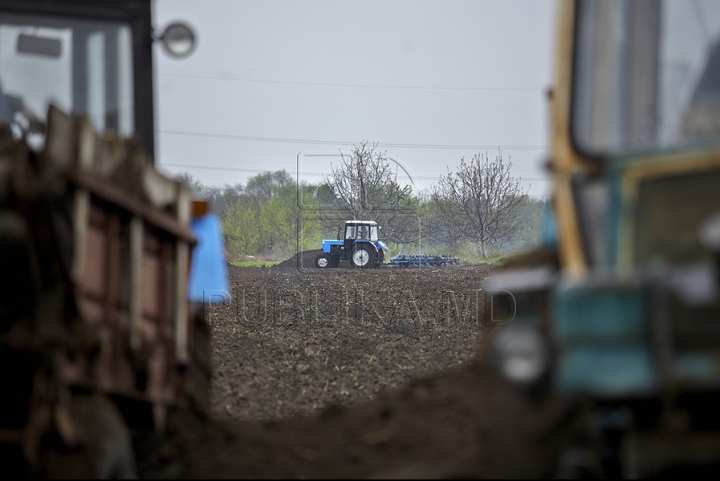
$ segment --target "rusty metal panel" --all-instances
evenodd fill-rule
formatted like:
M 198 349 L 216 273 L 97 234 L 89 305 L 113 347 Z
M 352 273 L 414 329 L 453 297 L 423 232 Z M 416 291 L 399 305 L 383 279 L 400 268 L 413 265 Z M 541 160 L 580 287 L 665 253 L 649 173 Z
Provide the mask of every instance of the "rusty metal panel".
M 154 322 L 158 319 L 160 311 L 159 301 L 161 293 L 160 288 L 160 261 L 157 255 L 147 250 L 147 247 L 143 254 L 143 260 L 142 264 L 143 268 L 142 275 L 143 282 L 142 297 L 142 313 L 143 317 Z
M 209 369 L 188 369 L 196 357 L 206 357 L 208 335 L 192 335 L 186 288 L 191 247 L 196 243 L 189 226 L 190 216 L 189 191 L 180 184 L 157 173 L 131 140 L 99 138 L 85 120 L 51 109 L 46 151 L 39 154 L 29 151 L 26 146 L 0 134 L 4 147 L 0 160 L 17 182 L 9 184 L 19 201 L 14 215 L 28 239 L 27 255 L 21 259 L 32 301 L 49 307 L 34 322 L 26 322 L 31 316 L 17 317 L 27 335 L 21 342 L 0 338 L 0 359 L 7 353 L 6 372 L 19 409 L 5 414 L 0 423 L 0 435 L 18 441 L 38 441 L 50 427 L 53 412 L 61 439 L 72 445 L 74 420 L 67 416 L 71 386 L 132 400 L 152 411 L 156 428 L 163 428 L 167 406 L 181 398 L 200 399 L 199 405 L 209 406 Z M 37 446 L 27 451 L 28 460 L 37 455 Z M 26 354 L 36 361 L 25 363 Z M 23 299 L 12 299 L 17 307 Z
M 107 231 L 107 246 L 105 264 L 106 287 L 104 303 L 105 315 L 105 321 L 112 324 L 116 322 L 117 301 L 118 297 L 118 287 L 120 283 L 119 275 L 120 247 L 120 220 L 116 212 L 109 215 Z
M 99 194 L 94 180 L 83 178 L 76 188 L 90 193 L 89 214 L 75 220 L 88 222 L 85 227 L 76 227 L 76 232 L 83 232 L 83 248 L 77 251 L 84 257 L 80 263 L 84 267 L 78 280 L 79 304 L 84 322 L 95 327 L 89 331 L 90 342 L 98 347 L 99 354 L 92 365 L 77 363 L 67 371 L 70 377 L 77 380 L 83 377 L 80 371 L 85 369 L 85 379 L 92 381 L 104 391 L 145 399 L 152 404 L 156 423 L 163 425 L 165 406 L 181 396 L 191 395 L 205 405 L 209 394 L 209 375 L 202 369 L 193 371 L 192 382 L 176 368 L 187 360 L 175 354 L 179 346 L 186 355 L 188 343 L 192 341 L 190 322 L 179 320 L 180 315 L 189 316 L 186 287 L 190 255 L 189 244 L 181 224 L 165 213 L 139 215 L 136 211 L 128 209 L 125 200 L 102 187 Z M 200 336 L 199 342 L 208 342 L 206 336 Z M 155 222 L 157 214 L 163 218 L 162 222 Z M 191 387 L 187 392 L 186 385 L 189 381 Z
M 83 292 L 91 296 L 98 298 L 102 298 L 106 289 L 105 285 L 106 281 L 104 261 L 107 255 L 106 234 L 103 230 L 91 224 L 87 230 L 87 236 L 84 267 L 82 275 L 79 283 Z

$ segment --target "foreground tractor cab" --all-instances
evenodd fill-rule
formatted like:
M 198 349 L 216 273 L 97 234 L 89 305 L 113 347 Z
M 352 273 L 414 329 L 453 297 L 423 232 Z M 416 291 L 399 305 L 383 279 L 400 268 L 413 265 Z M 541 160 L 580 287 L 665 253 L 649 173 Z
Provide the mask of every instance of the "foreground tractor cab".
M 1 0 L 0 5 L 0 120 L 11 127 L 14 137 L 23 137 L 36 151 L 42 148 L 47 121 L 46 114 L 50 104 L 67 113 L 87 116 L 94 129 L 99 132 L 112 131 L 124 137 L 136 135 L 150 156 L 154 156 L 153 55 L 153 40 L 159 40 L 168 55 L 182 57 L 192 52 L 196 43 L 192 31 L 182 23 L 171 24 L 162 32 L 154 32 L 151 23 L 151 2 L 143 0 Z
M 379 240 L 379 233 L 380 227 L 375 221 L 349 220 L 339 230 L 337 240 L 322 240 L 322 253 L 317 256 L 314 261 L 316 267 L 321 269 L 338 267 L 340 261 L 348 260 L 351 266 L 356 268 L 379 267 L 384 262 L 385 254 L 388 249 L 385 243 Z
M 720 4 L 714 2 L 581 0 L 560 2 L 556 71 L 552 92 L 553 152 L 548 164 L 554 179 L 552 229 L 542 249 L 522 257 L 492 278 L 489 289 L 510 291 L 517 304 L 515 319 L 494 337 L 494 360 L 503 376 L 516 385 L 554 390 L 577 401 L 580 432 L 559 463 L 560 475 L 649 476 L 668 474 L 677 469 L 720 467 L 720 419 L 717 414 L 720 398 L 720 98 Z

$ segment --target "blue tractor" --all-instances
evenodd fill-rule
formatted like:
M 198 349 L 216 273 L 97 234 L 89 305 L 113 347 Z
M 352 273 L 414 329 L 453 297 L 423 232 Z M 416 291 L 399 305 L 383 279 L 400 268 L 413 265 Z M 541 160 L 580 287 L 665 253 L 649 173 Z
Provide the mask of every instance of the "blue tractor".
M 353 268 L 363 268 L 378 267 L 384 263 L 385 254 L 388 250 L 385 243 L 379 240 L 378 234 L 380 227 L 375 221 L 357 220 L 347 220 L 344 225 L 344 234 L 342 225 L 338 232 L 337 240 L 322 240 L 322 253 L 317 256 L 314 261 L 316 267 L 321 269 L 338 267 L 340 261 L 347 260 Z

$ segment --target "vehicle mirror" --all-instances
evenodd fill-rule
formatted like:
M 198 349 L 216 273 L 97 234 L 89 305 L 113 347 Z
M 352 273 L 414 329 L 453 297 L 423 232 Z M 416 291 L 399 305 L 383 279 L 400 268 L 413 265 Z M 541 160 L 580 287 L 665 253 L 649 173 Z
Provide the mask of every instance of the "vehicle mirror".
M 24 34 L 20 34 L 18 37 L 17 46 L 17 52 L 24 54 L 32 54 L 55 58 L 59 58 L 61 55 L 61 50 L 62 44 L 61 40 L 53 38 L 36 36 Z
M 192 30 L 188 25 L 181 23 L 173 23 L 168 25 L 159 39 L 167 52 L 171 56 L 179 58 L 188 56 L 192 53 L 196 46 L 196 39 Z

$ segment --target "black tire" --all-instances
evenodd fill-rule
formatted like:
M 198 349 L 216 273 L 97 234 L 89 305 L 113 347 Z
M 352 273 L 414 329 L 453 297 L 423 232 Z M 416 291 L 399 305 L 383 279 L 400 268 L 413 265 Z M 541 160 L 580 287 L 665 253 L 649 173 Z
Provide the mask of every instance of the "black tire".
M 380 267 L 384 262 L 384 251 L 380 250 L 378 250 L 376 257 L 375 263 L 375 267 Z
M 362 245 L 356 245 L 351 251 L 349 258 L 350 263 L 352 267 L 357 268 L 367 268 L 371 267 L 375 265 L 375 253 L 369 247 Z
M 330 255 L 325 253 L 323 253 L 315 257 L 314 262 L 316 268 L 323 269 L 327 268 L 332 267 L 332 259 Z

